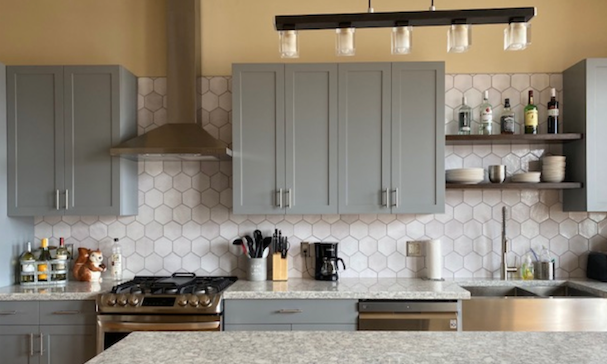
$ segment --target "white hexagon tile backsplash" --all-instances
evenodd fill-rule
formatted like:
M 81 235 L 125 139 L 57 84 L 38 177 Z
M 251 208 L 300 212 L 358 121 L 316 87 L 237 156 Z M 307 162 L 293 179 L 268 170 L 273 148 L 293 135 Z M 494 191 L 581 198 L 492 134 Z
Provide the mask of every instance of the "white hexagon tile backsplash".
M 557 277 L 579 277 L 585 275 L 586 255 L 589 250 L 607 250 L 607 213 L 567 213 L 562 211 L 560 191 L 510 190 L 447 190 L 445 214 L 427 215 L 232 215 L 231 162 L 139 162 L 139 215 L 134 217 L 93 216 L 36 218 L 35 237 L 66 238 L 67 243 L 92 248 L 100 248 L 109 257 L 112 238 L 120 238 L 125 259 L 125 275 L 164 275 L 181 270 L 207 275 L 245 275 L 246 262 L 232 242 L 238 235 L 251 234 L 257 227 L 268 235 L 277 227 L 290 239 L 292 246 L 289 255 L 289 277 L 302 277 L 313 271 L 313 261 L 301 259 L 298 245 L 302 241 L 339 241 L 340 255 L 348 266 L 343 277 L 419 277 L 425 275 L 425 259 L 406 257 L 406 241 L 414 239 L 441 239 L 444 258 L 443 276 L 448 277 L 489 277 L 499 275 L 501 206 L 507 206 L 511 217 L 507 223 L 508 236 L 512 243 L 512 259 L 545 244 L 557 260 Z M 459 74 L 446 76 L 446 133 L 456 133 L 454 110 L 460 105 L 462 95 L 466 95 L 477 119 L 482 92 L 487 89 L 497 116 L 501 113 L 504 98 L 509 97 L 518 118 L 517 132 L 521 131 L 522 109 L 527 102 L 527 92 L 531 87 L 535 93 L 541 120 L 545 120 L 549 89 L 554 86 L 562 96 L 562 76 L 558 74 Z M 509 174 L 535 168 L 534 163 L 546 152 L 561 153 L 560 146 L 533 145 L 479 146 L 446 146 L 446 168 L 483 167 L 493 164 L 506 164 Z M 199 107 L 198 122 L 214 137 L 231 143 L 231 77 L 202 77 L 198 81 Z M 166 78 L 139 78 L 138 121 L 140 134 L 166 123 Z M 540 130 L 545 130 L 545 123 L 540 123 Z

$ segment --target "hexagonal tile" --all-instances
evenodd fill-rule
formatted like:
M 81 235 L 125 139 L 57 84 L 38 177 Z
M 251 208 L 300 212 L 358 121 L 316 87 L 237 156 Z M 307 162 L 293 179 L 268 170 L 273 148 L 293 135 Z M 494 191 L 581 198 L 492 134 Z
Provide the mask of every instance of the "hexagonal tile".
M 228 84 L 227 79 L 226 79 L 222 77 L 214 77 L 210 79 L 210 91 L 217 95 L 220 95 L 224 93 L 228 90 Z
M 172 251 L 180 257 L 183 257 L 190 253 L 191 253 L 191 241 L 183 237 L 178 237 L 180 238 L 175 239 L 172 244 Z
M 473 212 L 473 216 L 475 220 L 484 223 L 488 221 L 492 218 L 492 208 L 487 205 L 482 203 L 474 207 Z
M 551 239 L 558 235 L 559 231 L 559 225 L 555 222 L 551 220 L 546 220 L 540 224 L 540 232 L 541 236 L 543 236 L 549 239 Z
M 472 84 L 474 88 L 480 91 L 484 91 L 490 89 L 492 84 L 492 80 L 490 75 L 484 74 L 477 74 L 479 75 L 474 75 L 473 78 Z
M 473 252 L 464 257 L 464 265 L 466 269 L 472 272 L 478 271 L 478 270 L 482 268 L 483 261 L 481 256 Z
M 135 274 L 143 270 L 144 268 L 144 258 L 138 254 L 134 254 L 129 256 L 125 259 L 125 268 L 131 272 Z
M 218 237 L 219 237 L 220 230 L 219 225 L 213 222 L 209 221 L 201 225 L 201 232 L 202 236 L 207 237 L 205 238 L 212 239 Z
M 584 219 L 579 225 L 579 234 L 584 237 L 588 239 L 591 238 L 597 234 L 598 230 L 598 228 L 597 223 L 590 219 Z
M 571 238 L 576 235 L 577 235 L 578 231 L 578 224 L 573 221 L 568 219 L 560 223 L 559 228 L 559 233 L 566 238 Z
M 98 241 L 99 241 L 107 237 L 107 225 L 104 224 L 100 222 L 97 222 L 91 225 L 90 226 L 90 231 L 89 229 L 90 237 L 92 238 Z
M 464 235 L 470 238 L 470 239 L 474 239 L 482 235 L 482 224 L 476 220 L 472 220 L 467 222 L 464 225 Z
M 149 110 L 153 112 L 163 107 L 163 103 L 162 96 L 154 92 L 150 93 L 144 97 L 144 107 Z
M 425 225 L 425 236 L 426 236 L 432 239 L 437 239 L 444 235 L 444 225 L 436 220 L 433 220 L 431 221 Z
M 202 204 L 208 207 L 213 207 L 219 204 L 219 194 L 217 191 L 210 189 L 207 190 L 201 193 L 201 200 Z
M 159 191 L 155 189 L 153 189 L 145 193 L 145 204 L 153 208 L 156 208 L 162 204 L 163 200 L 163 194 Z
M 502 201 L 501 192 L 502 191 L 492 190 L 484 190 L 483 193 L 483 202 L 489 206 L 494 206 L 501 202 Z
M 484 256 L 491 252 L 492 252 L 493 248 L 492 240 L 486 237 L 482 236 L 473 240 L 473 251 L 480 255 L 480 256 Z
M 294 225 L 294 235 L 298 238 L 302 240 L 308 239 L 311 236 L 312 232 L 312 227 L 308 222 L 304 221 L 300 221 Z
M 198 256 L 200 257 L 204 256 L 208 254 L 210 250 L 210 244 L 209 240 L 203 237 L 200 236 L 192 240 L 192 252 Z
M 407 236 L 414 239 L 419 239 L 425 236 L 425 226 L 419 222 L 415 221 L 410 223 L 407 226 Z
M 462 256 L 464 256 L 473 251 L 473 241 L 469 237 L 463 236 L 454 240 L 454 251 Z
M 175 240 L 176 239 L 182 235 L 182 226 L 179 224 L 173 221 L 172 221 L 164 225 L 163 232 L 164 236 L 171 240 Z
M 527 221 L 530 217 L 530 211 L 529 207 L 524 204 L 520 203 L 518 203 L 510 209 L 510 218 L 520 223 Z
M 126 235 L 126 226 L 120 222 L 116 221 L 117 222 L 111 223 L 108 227 L 108 236 L 112 238 L 124 238 Z M 68 237 L 67 235 L 63 234 L 59 235 L 55 234 L 55 236 L 61 236 Z M 56 229 L 59 225 L 60 224 L 54 226 L 54 233 L 55 231 L 55 227 Z
M 576 255 L 571 252 L 567 252 L 560 256 L 559 263 L 559 268 L 560 268 L 568 272 L 571 272 L 578 268 L 579 266 L 578 260 Z
M 192 209 L 192 220 L 199 224 L 202 224 L 206 222 L 210 219 L 210 209 L 207 207 L 203 205 L 198 205 Z
M 444 234 L 452 239 L 460 237 L 463 233 L 463 224 L 456 220 L 452 220 L 448 222 L 447 222 L 444 227 Z
M 212 110 L 216 109 L 219 105 L 219 100 L 217 95 L 211 92 L 208 92 L 202 95 L 202 108 L 205 110 L 210 112 Z
M 360 252 L 367 256 L 370 256 L 376 252 L 378 248 L 378 244 L 376 240 L 369 237 L 364 237 L 366 238 L 361 239 L 358 244 Z
M 445 268 L 454 273 L 458 271 L 463 268 L 463 257 L 456 253 L 456 252 L 452 252 L 446 255 L 444 262 Z
M 163 268 L 163 260 L 161 257 L 156 254 L 153 254 L 145 258 L 145 269 L 151 272 L 155 273 L 159 271 Z
M 350 256 L 350 268 L 356 272 L 361 272 L 367 268 L 368 266 L 368 257 L 360 252 L 357 252 Z
M 447 105 L 454 109 L 458 107 L 462 104 L 462 100 L 463 94 L 460 90 L 454 89 L 450 89 L 452 90 L 447 91 L 445 95 L 445 101 L 446 105 Z
M 153 91 L 154 91 L 154 83 L 153 79 L 145 77 L 140 77 L 137 79 L 138 83 L 138 93 L 143 96 L 147 95 Z
M 344 222 L 340 220 L 336 222 L 331 225 L 331 236 L 335 237 L 337 239 L 342 239 L 349 235 L 349 225 L 348 225 Z
M 531 84 L 530 82 L 531 87 L 537 90 L 543 90 L 549 87 L 550 81 L 549 76 L 550 75 L 541 73 L 531 74 Z
M 198 191 L 203 191 L 207 190 L 210 186 L 210 177 L 205 174 L 201 173 L 199 173 L 192 177 L 192 188 L 193 188 Z
M 405 256 L 399 253 L 394 253 L 387 257 L 387 264 L 388 268 L 395 272 L 398 272 L 404 269 L 406 265 L 406 261 Z
M 165 224 L 172 220 L 173 210 L 166 205 L 162 205 L 154 209 L 154 220 L 162 224 Z
M 172 216 L 173 220 L 180 224 L 184 224 L 192 219 L 191 218 L 192 213 L 190 208 L 184 205 L 180 205 L 173 209 L 173 213 Z M 227 217 L 226 215 L 226 219 L 227 221 Z
M 382 237 L 378 242 L 377 247 L 379 252 L 386 256 L 390 256 L 392 254 L 396 252 L 396 241 L 393 239 L 389 237 Z
M 540 234 L 539 233 L 539 224 L 536 222 L 532 220 L 527 220 L 521 224 L 521 234 L 525 237 L 530 239 L 535 237 Z
M 207 254 L 202 257 L 201 262 L 201 268 L 207 272 L 212 272 L 217 269 L 219 268 L 219 257 L 213 254 Z
M 491 86 L 497 90 L 502 92 L 508 88 L 510 87 L 510 76 L 505 74 L 496 74 L 492 76 Z
M 454 218 L 459 221 L 463 223 L 464 223 L 472 219 L 473 210 L 471 209 L 473 208 L 466 204 L 460 204 L 454 208 Z
M 154 244 L 154 251 L 158 256 L 163 257 L 164 257 L 170 254 L 173 250 L 172 243 L 169 239 L 162 237 L 161 238 L 155 241 Z
M 221 108 L 216 108 L 210 112 L 210 122 L 214 125 L 219 128 L 229 123 L 228 115 L 228 112 L 225 110 Z
M 189 253 L 191 254 L 188 254 L 182 258 L 182 265 L 183 269 L 189 272 L 194 272 L 199 269 L 200 269 L 201 265 L 201 258 L 193 253 Z
M 368 260 L 370 269 L 376 272 L 380 272 L 385 269 L 387 268 L 387 257 L 378 252 L 377 252 L 369 256 Z
M 459 74 L 454 76 L 454 87 L 461 91 L 465 91 L 473 87 L 472 81 L 472 77 L 471 75 L 463 74 Z
M 81 222 L 78 222 L 71 227 L 71 237 L 81 241 L 89 237 L 89 225 L 87 225 Z M 41 231 L 40 226 L 40 225 L 44 224 L 49 225 L 45 223 L 37 224 L 35 228 L 36 232 Z M 41 233 L 43 234 L 40 235 L 43 235 L 48 236 L 48 234 Z
M 159 126 L 161 126 L 167 123 L 167 110 L 163 108 L 161 108 L 154 112 L 154 116 L 153 117 L 154 121 L 154 125 Z
M 343 253 L 348 256 L 351 256 L 357 252 L 358 252 L 358 241 L 350 236 L 349 236 L 343 239 L 342 239 L 339 245 L 339 251 Z
M 238 264 L 237 257 L 231 254 L 226 254 L 222 256 L 221 255 L 219 265 L 221 269 L 227 272 L 230 272 L 238 267 Z
M 511 78 L 511 84 L 513 88 L 519 91 L 523 91 L 527 90 L 530 86 L 530 76 L 527 74 L 513 74 Z
M 395 239 L 398 239 L 406 235 L 406 225 L 402 222 L 398 220 L 394 220 L 387 225 L 387 234 L 391 237 Z

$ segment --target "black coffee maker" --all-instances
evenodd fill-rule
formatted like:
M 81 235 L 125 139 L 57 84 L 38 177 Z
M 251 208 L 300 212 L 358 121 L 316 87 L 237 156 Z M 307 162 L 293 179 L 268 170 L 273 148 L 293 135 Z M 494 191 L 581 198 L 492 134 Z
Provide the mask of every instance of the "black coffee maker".
M 337 257 L 338 247 L 338 243 L 314 243 L 316 261 L 315 268 L 315 279 L 325 281 L 338 281 L 338 261 L 341 261 L 344 271 L 346 268 L 345 264 L 342 259 Z

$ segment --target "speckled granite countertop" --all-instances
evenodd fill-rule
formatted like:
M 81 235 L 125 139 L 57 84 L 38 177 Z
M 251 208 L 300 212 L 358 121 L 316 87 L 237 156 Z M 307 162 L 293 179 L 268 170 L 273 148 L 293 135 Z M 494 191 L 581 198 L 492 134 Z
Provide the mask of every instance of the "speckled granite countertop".
M 336 282 L 319 281 L 308 279 L 290 279 L 285 282 L 275 282 L 271 281 L 255 282 L 239 280 L 224 292 L 224 299 L 466 299 L 470 298 L 470 293 L 462 288 L 454 281 L 431 281 L 414 278 L 343 278 Z
M 64 285 L 56 286 L 25 286 L 15 285 L 0 288 L 0 301 L 24 301 L 47 300 L 94 300 L 99 293 L 109 291 L 116 282 L 109 280 L 105 280 L 101 283 L 94 283 L 74 281 L 70 281 Z
M 258 364 L 293 363 L 347 363 L 351 364 L 366 363 L 417 363 L 531 363 L 535 364 L 554 363 L 568 363 L 603 364 L 607 362 L 607 351 L 599 348 L 607 346 L 607 333 L 585 333 L 581 332 L 563 333 L 499 332 L 359 332 L 301 332 L 135 332 L 88 362 L 90 364 L 106 364 L 122 362 L 133 364 L 177 363 L 184 364 L 199 363 L 254 363 Z

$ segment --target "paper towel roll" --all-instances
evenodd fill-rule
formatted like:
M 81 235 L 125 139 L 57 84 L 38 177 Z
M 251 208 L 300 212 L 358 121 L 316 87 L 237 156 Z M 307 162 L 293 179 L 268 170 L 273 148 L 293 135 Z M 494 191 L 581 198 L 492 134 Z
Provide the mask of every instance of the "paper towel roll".
M 441 245 L 441 240 L 428 240 L 426 243 L 426 261 L 427 279 L 440 280 L 442 279 L 442 271 L 443 261 Z

